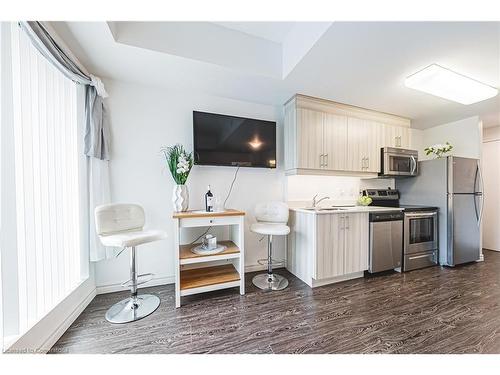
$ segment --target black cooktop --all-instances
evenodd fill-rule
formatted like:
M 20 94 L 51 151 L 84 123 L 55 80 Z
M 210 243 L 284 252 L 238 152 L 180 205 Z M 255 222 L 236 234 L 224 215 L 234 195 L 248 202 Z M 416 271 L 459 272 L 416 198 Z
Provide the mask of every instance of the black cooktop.
M 432 211 L 438 210 L 437 207 L 421 205 L 400 205 L 399 202 L 400 194 L 398 190 L 389 188 L 387 189 L 365 189 L 362 194 L 372 198 L 371 206 L 386 207 L 393 207 L 404 208 L 405 212 Z
M 404 211 L 406 212 L 410 212 L 429 211 L 433 211 L 438 210 L 438 207 L 427 206 L 415 205 L 399 205 L 400 208 L 404 208 Z

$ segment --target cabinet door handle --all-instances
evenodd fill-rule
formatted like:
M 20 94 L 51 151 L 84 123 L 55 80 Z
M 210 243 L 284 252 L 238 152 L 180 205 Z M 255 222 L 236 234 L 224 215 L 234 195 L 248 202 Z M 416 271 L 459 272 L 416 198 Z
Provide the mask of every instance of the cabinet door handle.
M 328 153 L 324 155 L 326 161 L 325 162 L 325 167 L 328 167 Z
M 346 225 L 345 229 L 349 230 L 350 227 L 349 222 L 349 216 L 345 216 L 345 218 L 347 222 L 347 227 Z
M 324 155 L 322 154 L 319 155 L 320 164 L 320 168 L 324 166 L 324 162 L 323 161 Z
M 370 167 L 370 160 L 368 156 L 367 158 L 367 169 L 371 168 Z

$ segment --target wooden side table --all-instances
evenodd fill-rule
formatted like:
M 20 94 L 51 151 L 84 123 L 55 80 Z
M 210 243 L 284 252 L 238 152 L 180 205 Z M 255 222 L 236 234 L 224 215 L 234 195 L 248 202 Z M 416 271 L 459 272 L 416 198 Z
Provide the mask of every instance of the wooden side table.
M 178 212 L 173 214 L 174 224 L 174 249 L 177 249 L 175 255 L 175 291 L 176 307 L 181 307 L 181 297 L 190 295 L 239 286 L 241 295 L 245 294 L 244 267 L 244 220 L 245 212 L 236 210 L 225 210 L 227 211 L 215 212 L 196 211 Z M 230 226 L 230 239 L 218 242 L 227 246 L 223 252 L 212 255 L 204 255 L 194 254 L 190 249 L 200 244 L 180 244 L 180 232 L 182 228 L 205 227 L 211 226 Z

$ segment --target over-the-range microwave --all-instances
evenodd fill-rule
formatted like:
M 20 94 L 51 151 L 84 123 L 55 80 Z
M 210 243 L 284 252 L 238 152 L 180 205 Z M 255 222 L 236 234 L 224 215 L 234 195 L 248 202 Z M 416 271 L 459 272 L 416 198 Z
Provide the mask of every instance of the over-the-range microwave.
M 389 147 L 385 147 L 381 149 L 381 170 L 378 176 L 387 177 L 405 177 L 416 176 L 418 173 L 418 151 L 414 150 L 405 149 Z

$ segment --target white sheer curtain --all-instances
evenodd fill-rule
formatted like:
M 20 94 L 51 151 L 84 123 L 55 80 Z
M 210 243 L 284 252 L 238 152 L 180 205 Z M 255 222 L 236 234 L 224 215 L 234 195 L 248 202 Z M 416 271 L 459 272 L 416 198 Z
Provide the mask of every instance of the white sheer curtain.
M 20 27 L 32 44 L 49 63 L 63 75 L 73 81 L 85 86 L 85 117 L 84 152 L 88 159 L 87 163 L 88 213 L 88 237 L 90 261 L 97 261 L 108 258 L 115 252 L 111 249 L 107 249 L 102 246 L 95 231 L 94 220 L 94 208 L 101 204 L 110 203 L 109 176 L 108 163 L 110 151 L 110 145 L 109 132 L 104 103 L 104 99 L 107 95 L 103 84 L 99 78 L 89 73 L 78 61 L 59 38 L 49 24 L 36 21 L 19 22 Z
M 89 193 L 89 207 L 91 211 L 89 214 L 89 236 L 90 258 L 91 261 L 96 261 L 111 258 L 117 253 L 115 248 L 106 247 L 102 245 L 95 231 L 95 221 L 93 209 L 99 205 L 111 202 L 110 201 L 109 166 L 109 161 L 86 156 L 87 161 L 87 165 Z
M 19 331 L 24 332 L 28 329 L 78 286 L 82 279 L 80 259 L 81 247 L 80 196 L 82 192 L 79 177 L 79 158 L 83 157 L 78 153 L 77 110 L 77 86 L 51 65 L 32 45 L 26 35 L 13 24 L 12 31 L 12 61 L 15 164 L 16 206 L 19 304 Z

